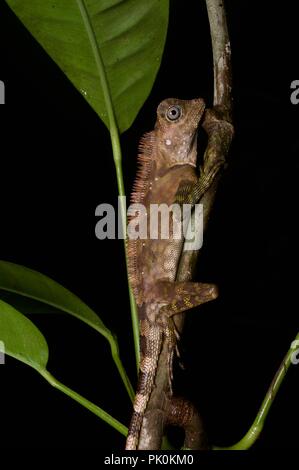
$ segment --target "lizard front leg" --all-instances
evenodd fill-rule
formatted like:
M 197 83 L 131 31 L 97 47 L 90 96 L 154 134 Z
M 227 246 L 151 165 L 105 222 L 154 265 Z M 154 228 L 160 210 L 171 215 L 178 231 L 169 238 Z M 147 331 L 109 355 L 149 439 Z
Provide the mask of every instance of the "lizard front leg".
M 189 282 L 182 282 L 158 281 L 153 290 L 154 297 L 160 302 L 165 305 L 161 307 L 159 315 L 166 315 L 170 317 L 175 314 L 180 313 L 197 306 L 210 301 L 216 299 L 218 295 L 218 289 L 216 285 L 207 283 Z
M 222 167 L 224 167 L 226 163 L 226 156 L 232 140 L 234 131 L 232 124 L 222 119 L 221 112 L 216 108 L 206 110 L 203 126 L 208 135 L 208 142 L 203 159 L 203 163 L 200 169 L 200 175 L 197 182 L 193 183 L 182 180 L 177 191 L 175 202 L 181 205 L 188 204 L 195 205 L 209 188 Z

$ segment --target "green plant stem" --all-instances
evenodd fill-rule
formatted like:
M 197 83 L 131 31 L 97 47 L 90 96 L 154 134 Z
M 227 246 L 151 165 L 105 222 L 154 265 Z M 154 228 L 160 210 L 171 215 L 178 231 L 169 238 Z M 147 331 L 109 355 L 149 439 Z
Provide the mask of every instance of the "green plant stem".
M 133 388 L 129 379 L 127 375 L 119 355 L 118 343 L 116 338 L 106 337 L 109 342 L 111 349 L 111 354 L 114 362 L 117 368 L 123 382 L 127 391 L 132 402 L 134 401 L 135 394 Z
M 104 98 L 109 120 L 109 126 L 113 155 L 116 171 L 117 181 L 119 196 L 123 196 L 120 204 L 124 243 L 125 247 L 126 265 L 128 267 L 126 248 L 126 239 L 125 235 L 126 231 L 126 207 L 124 198 L 125 194 L 122 167 L 122 155 L 119 136 L 119 132 L 114 110 L 107 78 L 101 53 L 94 33 L 89 15 L 84 0 L 77 0 L 78 6 L 80 10 L 82 17 L 91 45 L 95 59 L 99 75 Z M 137 370 L 139 366 L 139 326 L 137 308 L 133 293 L 128 281 L 129 294 L 133 332 Z
M 128 273 L 128 262 L 126 244 L 126 225 L 127 221 L 126 210 L 126 203 L 122 169 L 122 156 L 120 142 L 119 138 L 119 134 L 116 128 L 110 131 L 114 160 L 116 171 L 118 189 L 120 206 L 122 230 L 122 234 L 124 241 L 124 248 L 126 261 L 128 285 L 129 298 L 130 304 L 131 316 L 133 335 L 135 355 L 136 361 L 137 371 L 138 373 L 140 359 L 139 336 L 139 324 L 137 308 L 134 295 L 129 282 Z
M 123 435 L 126 436 L 128 431 L 127 427 L 114 418 L 99 407 L 68 387 L 61 383 L 46 370 L 38 372 L 55 388 L 59 390 L 83 406 L 114 428 Z
M 250 448 L 256 441 L 260 435 L 263 429 L 264 425 L 272 404 L 277 394 L 285 376 L 292 362 L 292 356 L 294 353 L 294 348 L 291 347 L 284 358 L 270 386 L 254 421 L 249 430 L 241 440 L 235 444 L 229 447 L 222 448 L 218 447 L 214 447 L 213 450 L 246 450 Z M 299 332 L 294 340 L 299 344 Z
M 116 366 L 130 398 L 133 403 L 135 394 L 133 388 L 120 358 L 117 338 L 112 336 L 112 335 L 102 329 L 98 327 L 89 320 L 84 319 L 85 323 L 100 333 L 109 343 L 111 351 L 112 358 Z M 11 289 L 5 288 L 5 292 L 10 292 L 32 299 L 42 302 L 41 298 L 31 295 L 27 295 L 15 289 Z M 65 308 L 62 310 L 61 306 L 57 304 L 48 301 L 47 304 L 52 306 L 57 309 L 68 313 L 73 314 L 71 311 Z M 80 317 L 76 316 L 75 317 L 80 319 Z

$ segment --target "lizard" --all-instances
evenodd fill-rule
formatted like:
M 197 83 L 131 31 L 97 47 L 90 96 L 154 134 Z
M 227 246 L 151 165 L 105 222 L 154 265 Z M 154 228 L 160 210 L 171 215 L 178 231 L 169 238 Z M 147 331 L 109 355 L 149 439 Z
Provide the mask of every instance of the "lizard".
M 144 135 L 140 141 L 138 158 L 139 166 L 131 197 L 131 203 L 144 206 L 145 210 L 143 222 L 147 222 L 147 239 L 128 237 L 127 246 L 129 280 L 137 303 L 140 331 L 140 350 L 141 356 L 138 383 L 126 444 L 126 450 L 137 450 L 139 441 L 139 436 L 148 401 L 154 386 L 158 362 L 162 346 L 166 340 L 168 352 L 169 393 L 172 394 L 172 363 L 178 337 L 173 320 L 173 316 L 218 297 L 217 288 L 214 284 L 191 282 L 176 282 L 176 273 L 183 246 L 183 238 L 175 239 L 170 220 L 170 235 L 168 239 L 162 239 L 160 232 L 157 238 L 151 238 L 149 233 L 150 221 L 150 208 L 152 204 L 165 204 L 169 207 L 177 203 L 181 206 L 186 202 L 194 205 L 210 185 L 215 175 L 215 170 L 200 178 L 196 172 L 197 154 L 197 129 L 206 109 L 203 99 L 183 100 L 171 98 L 161 102 L 157 109 L 157 117 L 154 130 Z M 129 226 L 134 217 L 132 213 L 129 217 Z

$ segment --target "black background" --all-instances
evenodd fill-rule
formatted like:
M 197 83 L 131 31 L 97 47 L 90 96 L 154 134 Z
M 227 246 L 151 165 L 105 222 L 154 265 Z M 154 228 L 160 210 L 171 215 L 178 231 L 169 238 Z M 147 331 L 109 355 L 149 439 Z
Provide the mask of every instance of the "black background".
M 297 184 L 299 140 L 298 133 L 299 106 L 290 103 L 290 83 L 299 78 L 297 43 L 298 2 L 227 1 L 233 57 L 235 138 L 231 153 L 229 167 L 221 184 L 199 267 L 198 279 L 218 283 L 221 295 L 217 301 L 189 313 L 182 348 L 186 370 L 177 372 L 178 388 L 195 401 L 203 414 L 211 441 L 217 445 L 229 445 L 240 439 L 249 427 L 283 356 L 298 331 L 297 284 Z M 0 191 L 1 211 L 0 258 L 28 266 L 50 276 L 78 295 L 100 315 L 105 324 L 118 334 L 123 359 L 131 378 L 136 381 L 122 242 L 95 239 L 95 207 L 102 202 L 116 204 L 117 192 L 113 162 L 107 130 L 84 100 L 2 1 L 0 8 L 0 78 L 6 84 L 6 105 L 0 107 L 1 168 Z M 123 437 L 80 406 L 49 386 L 35 371 L 8 357 L 7 366 L 0 366 L 0 391 L 1 447 L 100 448 L 119 450 L 125 445 Z M 203 1 L 172 0 L 169 32 L 163 62 L 152 92 L 131 129 L 122 136 L 125 184 L 128 193 L 134 179 L 138 138 L 153 127 L 156 105 L 166 97 L 192 98 L 201 95 L 211 104 L 213 82 L 208 23 Z M 68 315 L 34 315 L 33 320 L 47 338 L 50 350 L 49 370 L 59 379 L 109 412 L 127 425 L 132 409 L 111 359 L 107 342 L 89 327 Z M 256 449 L 290 449 L 298 446 L 298 369 L 292 367 L 273 406 Z

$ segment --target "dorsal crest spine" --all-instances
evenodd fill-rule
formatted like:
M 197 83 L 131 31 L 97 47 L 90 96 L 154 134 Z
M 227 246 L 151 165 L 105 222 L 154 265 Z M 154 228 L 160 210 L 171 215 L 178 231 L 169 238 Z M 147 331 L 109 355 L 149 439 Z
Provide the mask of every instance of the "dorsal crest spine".
M 142 204 L 149 188 L 154 157 L 155 145 L 155 135 L 153 131 L 143 135 L 139 143 L 139 150 L 137 159 L 138 167 L 136 178 L 133 185 L 130 203 L 138 203 Z M 137 303 L 139 306 L 142 302 L 140 285 L 141 281 L 141 277 L 140 271 L 138 268 L 138 259 L 137 248 L 140 240 L 127 240 L 128 268 L 129 279 Z M 133 217 L 128 216 L 128 223 Z

